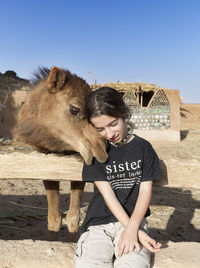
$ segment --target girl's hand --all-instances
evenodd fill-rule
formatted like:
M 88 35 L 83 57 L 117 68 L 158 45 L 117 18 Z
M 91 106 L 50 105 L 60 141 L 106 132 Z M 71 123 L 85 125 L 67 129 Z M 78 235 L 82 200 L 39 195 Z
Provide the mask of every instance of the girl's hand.
M 141 249 L 141 248 L 138 242 L 138 229 L 134 230 L 131 228 L 126 227 L 122 233 L 119 240 L 118 245 L 118 256 L 120 257 L 124 254 L 126 254 L 130 252 L 133 252 L 136 247 L 136 252 L 139 253 Z
M 158 242 L 157 242 L 148 235 L 148 234 L 141 230 L 139 230 L 138 233 L 138 238 L 143 247 L 147 248 L 151 253 L 155 253 L 160 251 L 162 244 Z

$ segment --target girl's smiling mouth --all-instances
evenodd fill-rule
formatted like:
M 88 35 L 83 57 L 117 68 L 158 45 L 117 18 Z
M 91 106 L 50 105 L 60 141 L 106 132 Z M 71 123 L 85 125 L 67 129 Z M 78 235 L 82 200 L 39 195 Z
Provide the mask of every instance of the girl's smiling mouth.
M 111 140 L 111 142 L 117 142 L 119 139 L 119 135 L 114 136 Z

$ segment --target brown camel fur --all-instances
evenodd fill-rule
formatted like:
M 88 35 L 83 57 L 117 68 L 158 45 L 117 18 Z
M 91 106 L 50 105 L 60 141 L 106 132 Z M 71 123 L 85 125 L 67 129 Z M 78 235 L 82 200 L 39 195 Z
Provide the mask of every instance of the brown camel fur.
M 88 123 L 86 115 L 85 106 L 86 97 L 91 91 L 89 85 L 81 78 L 67 70 L 54 67 L 50 71 L 46 68 L 40 69 L 40 73 L 36 74 L 34 82 L 36 83 L 35 88 L 29 92 L 27 99 L 20 111 L 18 117 L 18 123 L 14 131 L 15 138 L 24 142 L 34 147 L 39 151 L 56 152 L 79 152 L 87 164 L 91 164 L 94 156 L 101 162 L 105 162 L 107 158 L 106 145 L 103 139 L 92 125 Z M 48 203 L 48 228 L 50 232 L 52 240 L 56 239 L 61 225 L 61 215 L 59 211 L 59 182 L 55 181 L 44 181 L 44 185 L 46 190 Z M 78 232 L 79 210 L 81 198 L 84 187 L 84 183 L 75 181 L 71 183 L 70 207 L 67 216 L 68 229 L 70 233 Z

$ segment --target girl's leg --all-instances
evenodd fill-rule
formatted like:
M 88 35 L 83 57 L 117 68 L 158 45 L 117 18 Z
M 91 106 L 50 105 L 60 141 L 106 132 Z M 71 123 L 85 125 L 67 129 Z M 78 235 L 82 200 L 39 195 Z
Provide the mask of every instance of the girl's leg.
M 113 264 L 114 248 L 112 235 L 110 235 L 110 224 L 106 224 L 108 225 L 102 225 L 89 227 L 88 231 L 87 231 L 81 235 L 77 244 L 75 259 L 75 268 L 113 268 Z
M 141 246 L 141 250 L 139 253 L 133 252 L 127 253 L 129 254 L 124 254 L 120 257 L 118 257 L 118 252 L 117 247 L 120 236 L 124 228 L 120 223 L 116 223 L 119 225 L 118 233 L 115 239 L 115 254 L 116 258 L 114 264 L 114 268 L 150 268 L 151 256 L 151 252 L 145 248 Z M 141 228 L 143 231 L 147 231 L 147 223 L 145 218 L 141 224 L 140 230 Z

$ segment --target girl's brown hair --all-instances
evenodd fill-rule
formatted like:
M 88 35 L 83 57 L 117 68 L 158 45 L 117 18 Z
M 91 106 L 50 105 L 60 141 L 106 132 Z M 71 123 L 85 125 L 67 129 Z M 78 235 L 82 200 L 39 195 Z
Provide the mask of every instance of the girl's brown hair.
M 107 115 L 112 117 L 121 118 L 125 119 L 130 117 L 130 112 L 128 108 L 124 102 L 122 95 L 116 90 L 112 88 L 108 87 L 102 87 L 98 89 L 95 89 L 97 90 L 91 92 L 88 97 L 86 103 L 86 109 L 89 122 L 91 118 L 101 115 Z

